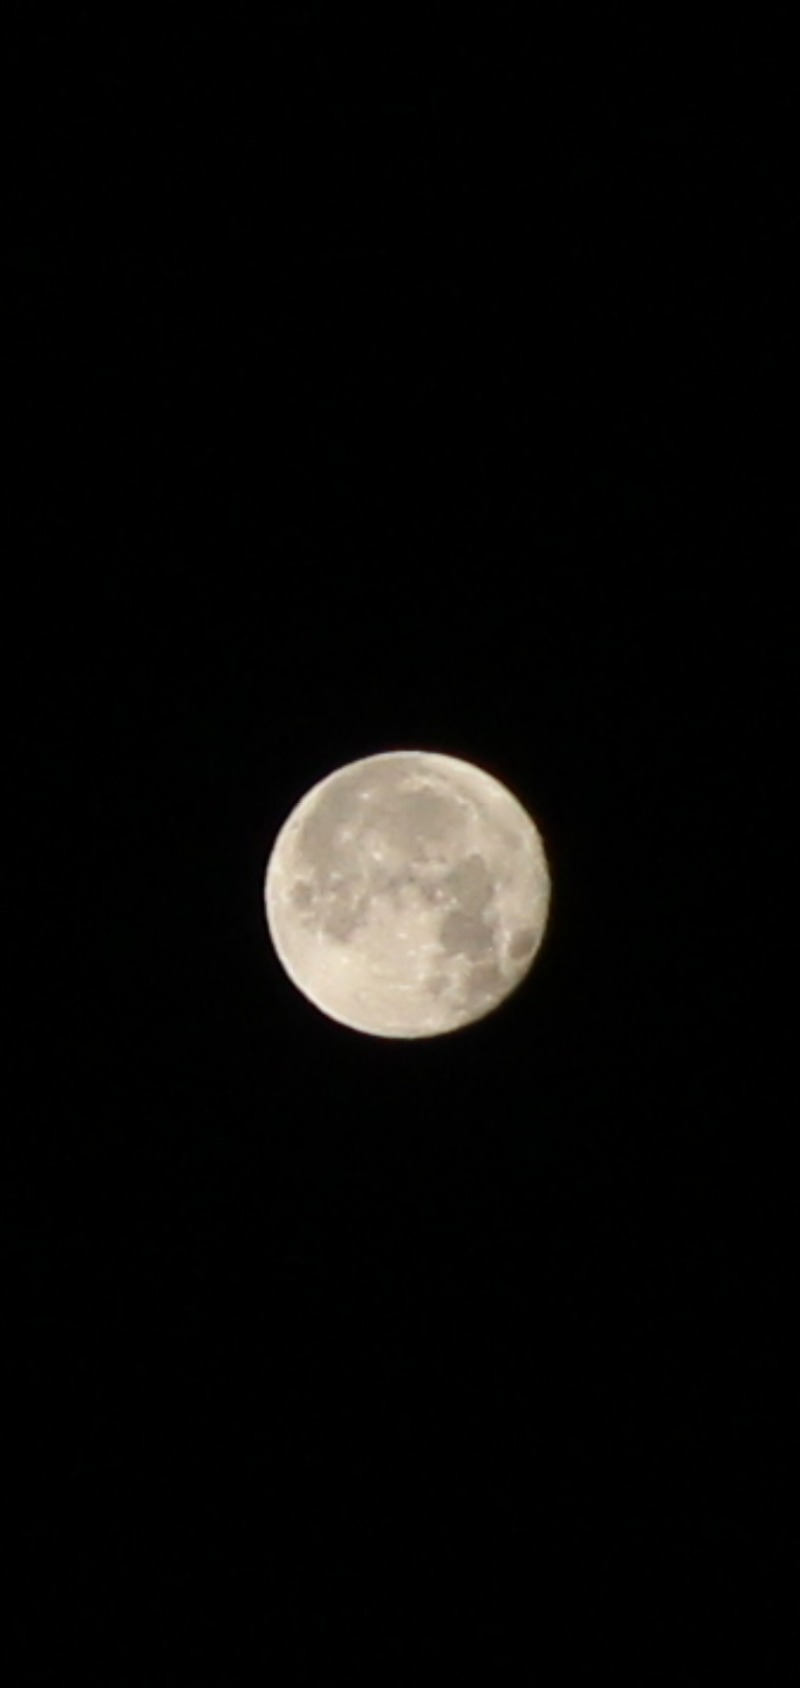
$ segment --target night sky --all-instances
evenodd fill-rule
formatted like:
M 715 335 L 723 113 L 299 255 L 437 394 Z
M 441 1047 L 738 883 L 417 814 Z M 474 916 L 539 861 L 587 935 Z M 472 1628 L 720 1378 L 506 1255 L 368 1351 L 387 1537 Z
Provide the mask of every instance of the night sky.
M 618 1679 L 706 1683 L 731 1670 L 755 1627 L 761 1683 L 777 1680 L 782 1610 L 798 1564 L 789 1497 L 792 1236 L 785 1210 L 795 1088 L 783 1076 L 790 981 L 788 596 L 781 574 L 794 563 L 780 481 L 792 229 L 781 51 L 731 26 L 723 42 L 607 6 L 559 28 L 502 4 L 478 24 L 385 5 L 356 20 L 297 3 L 253 20 L 56 23 L 11 52 L 11 79 L 26 90 L 12 145 L 2 342 L 14 441 L 6 456 L 11 931 L 1 1205 L 8 1530 L 16 1571 L 3 1628 L 9 1688 L 73 1680 L 84 1688 L 228 1688 L 404 1684 Z M 395 748 L 427 748 L 478 762 L 510 787 L 538 821 L 551 863 L 554 899 L 546 941 L 523 989 L 472 1029 L 416 1043 L 369 1038 L 328 1021 L 291 986 L 268 943 L 262 881 L 275 832 L 308 787 L 345 761 Z

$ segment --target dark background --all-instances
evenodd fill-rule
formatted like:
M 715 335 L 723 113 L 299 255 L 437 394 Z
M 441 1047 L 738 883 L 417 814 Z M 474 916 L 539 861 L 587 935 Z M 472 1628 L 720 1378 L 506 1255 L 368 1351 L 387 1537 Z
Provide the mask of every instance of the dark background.
M 798 1559 L 788 1490 L 791 1240 L 783 1198 L 792 1116 L 782 1070 L 790 964 L 787 521 L 779 490 L 790 316 L 786 253 L 796 221 L 780 46 L 727 23 L 725 36 L 603 6 L 555 25 L 501 5 L 482 23 L 384 5 L 357 19 L 297 3 L 256 21 L 83 22 L 75 12 L 11 47 L 8 91 L 22 94 L 8 152 L 3 381 L 14 436 L 6 458 L 11 943 L 2 1216 L 8 1535 L 17 1572 L 3 1627 L 15 1685 L 74 1679 L 88 1685 L 311 1683 L 553 1680 L 573 1669 L 705 1683 L 736 1660 L 755 1629 L 761 1681 L 778 1671 L 783 1605 Z M 261 885 L 275 831 L 308 786 L 347 759 L 408 746 L 474 759 L 509 784 L 541 825 L 553 872 L 552 924 L 527 986 L 475 1028 L 415 1045 L 368 1039 L 324 1019 L 286 980 L 267 940 Z

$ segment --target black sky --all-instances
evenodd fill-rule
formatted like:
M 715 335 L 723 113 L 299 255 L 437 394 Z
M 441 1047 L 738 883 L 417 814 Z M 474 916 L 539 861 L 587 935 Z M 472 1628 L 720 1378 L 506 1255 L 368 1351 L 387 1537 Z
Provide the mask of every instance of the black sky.
M 355 22 L 296 4 L 259 23 L 55 24 L 10 58 L 27 93 L 12 145 L 4 342 L 14 442 L 8 461 L 12 795 L 11 984 L 22 1017 L 11 1033 L 4 1217 L 12 1542 L 22 1590 L 6 1629 L 15 1685 L 65 1679 L 74 1654 L 89 1685 L 396 1682 L 559 1678 L 568 1661 L 612 1660 L 646 1682 L 674 1655 L 673 1681 L 714 1681 L 759 1613 L 763 1682 L 795 1560 L 788 1521 L 790 1248 L 783 1203 L 791 1109 L 779 1074 L 788 968 L 787 523 L 779 492 L 792 225 L 780 52 L 731 29 L 724 42 L 592 7 L 574 37 L 504 6 L 468 30 L 433 6 L 413 29 L 398 7 Z M 347 759 L 403 746 L 438 749 L 488 766 L 537 816 L 551 859 L 555 900 L 546 944 L 525 988 L 479 1027 L 417 1045 L 370 1040 L 324 1020 L 287 982 L 267 942 L 261 882 L 274 833 L 307 786 Z

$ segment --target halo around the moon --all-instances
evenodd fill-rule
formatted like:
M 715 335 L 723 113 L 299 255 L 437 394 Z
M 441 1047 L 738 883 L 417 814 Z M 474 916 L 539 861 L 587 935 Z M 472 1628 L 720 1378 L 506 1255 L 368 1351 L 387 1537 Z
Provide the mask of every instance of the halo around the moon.
M 368 756 L 333 771 L 302 796 L 278 832 L 267 865 L 265 892 L 267 923 L 275 950 L 288 976 L 307 999 L 330 1018 L 359 1031 L 388 1038 L 429 1038 L 482 1018 L 516 989 L 529 970 L 544 935 L 550 896 L 550 878 L 542 841 L 532 818 L 506 787 L 482 768 L 447 755 L 411 749 Z

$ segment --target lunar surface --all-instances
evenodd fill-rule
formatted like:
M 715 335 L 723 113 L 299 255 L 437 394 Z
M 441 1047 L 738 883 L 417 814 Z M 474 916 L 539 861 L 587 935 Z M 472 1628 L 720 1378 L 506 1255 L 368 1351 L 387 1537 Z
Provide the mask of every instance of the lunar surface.
M 482 1018 L 516 989 L 530 968 L 542 940 L 548 912 L 550 880 L 542 842 L 532 819 L 508 789 L 482 768 L 446 755 L 412 749 L 372 755 L 339 768 L 310 789 L 292 810 L 275 839 L 266 872 L 265 901 L 269 934 L 287 975 L 307 999 L 330 1018 L 361 1032 L 389 1038 L 433 1037 Z

